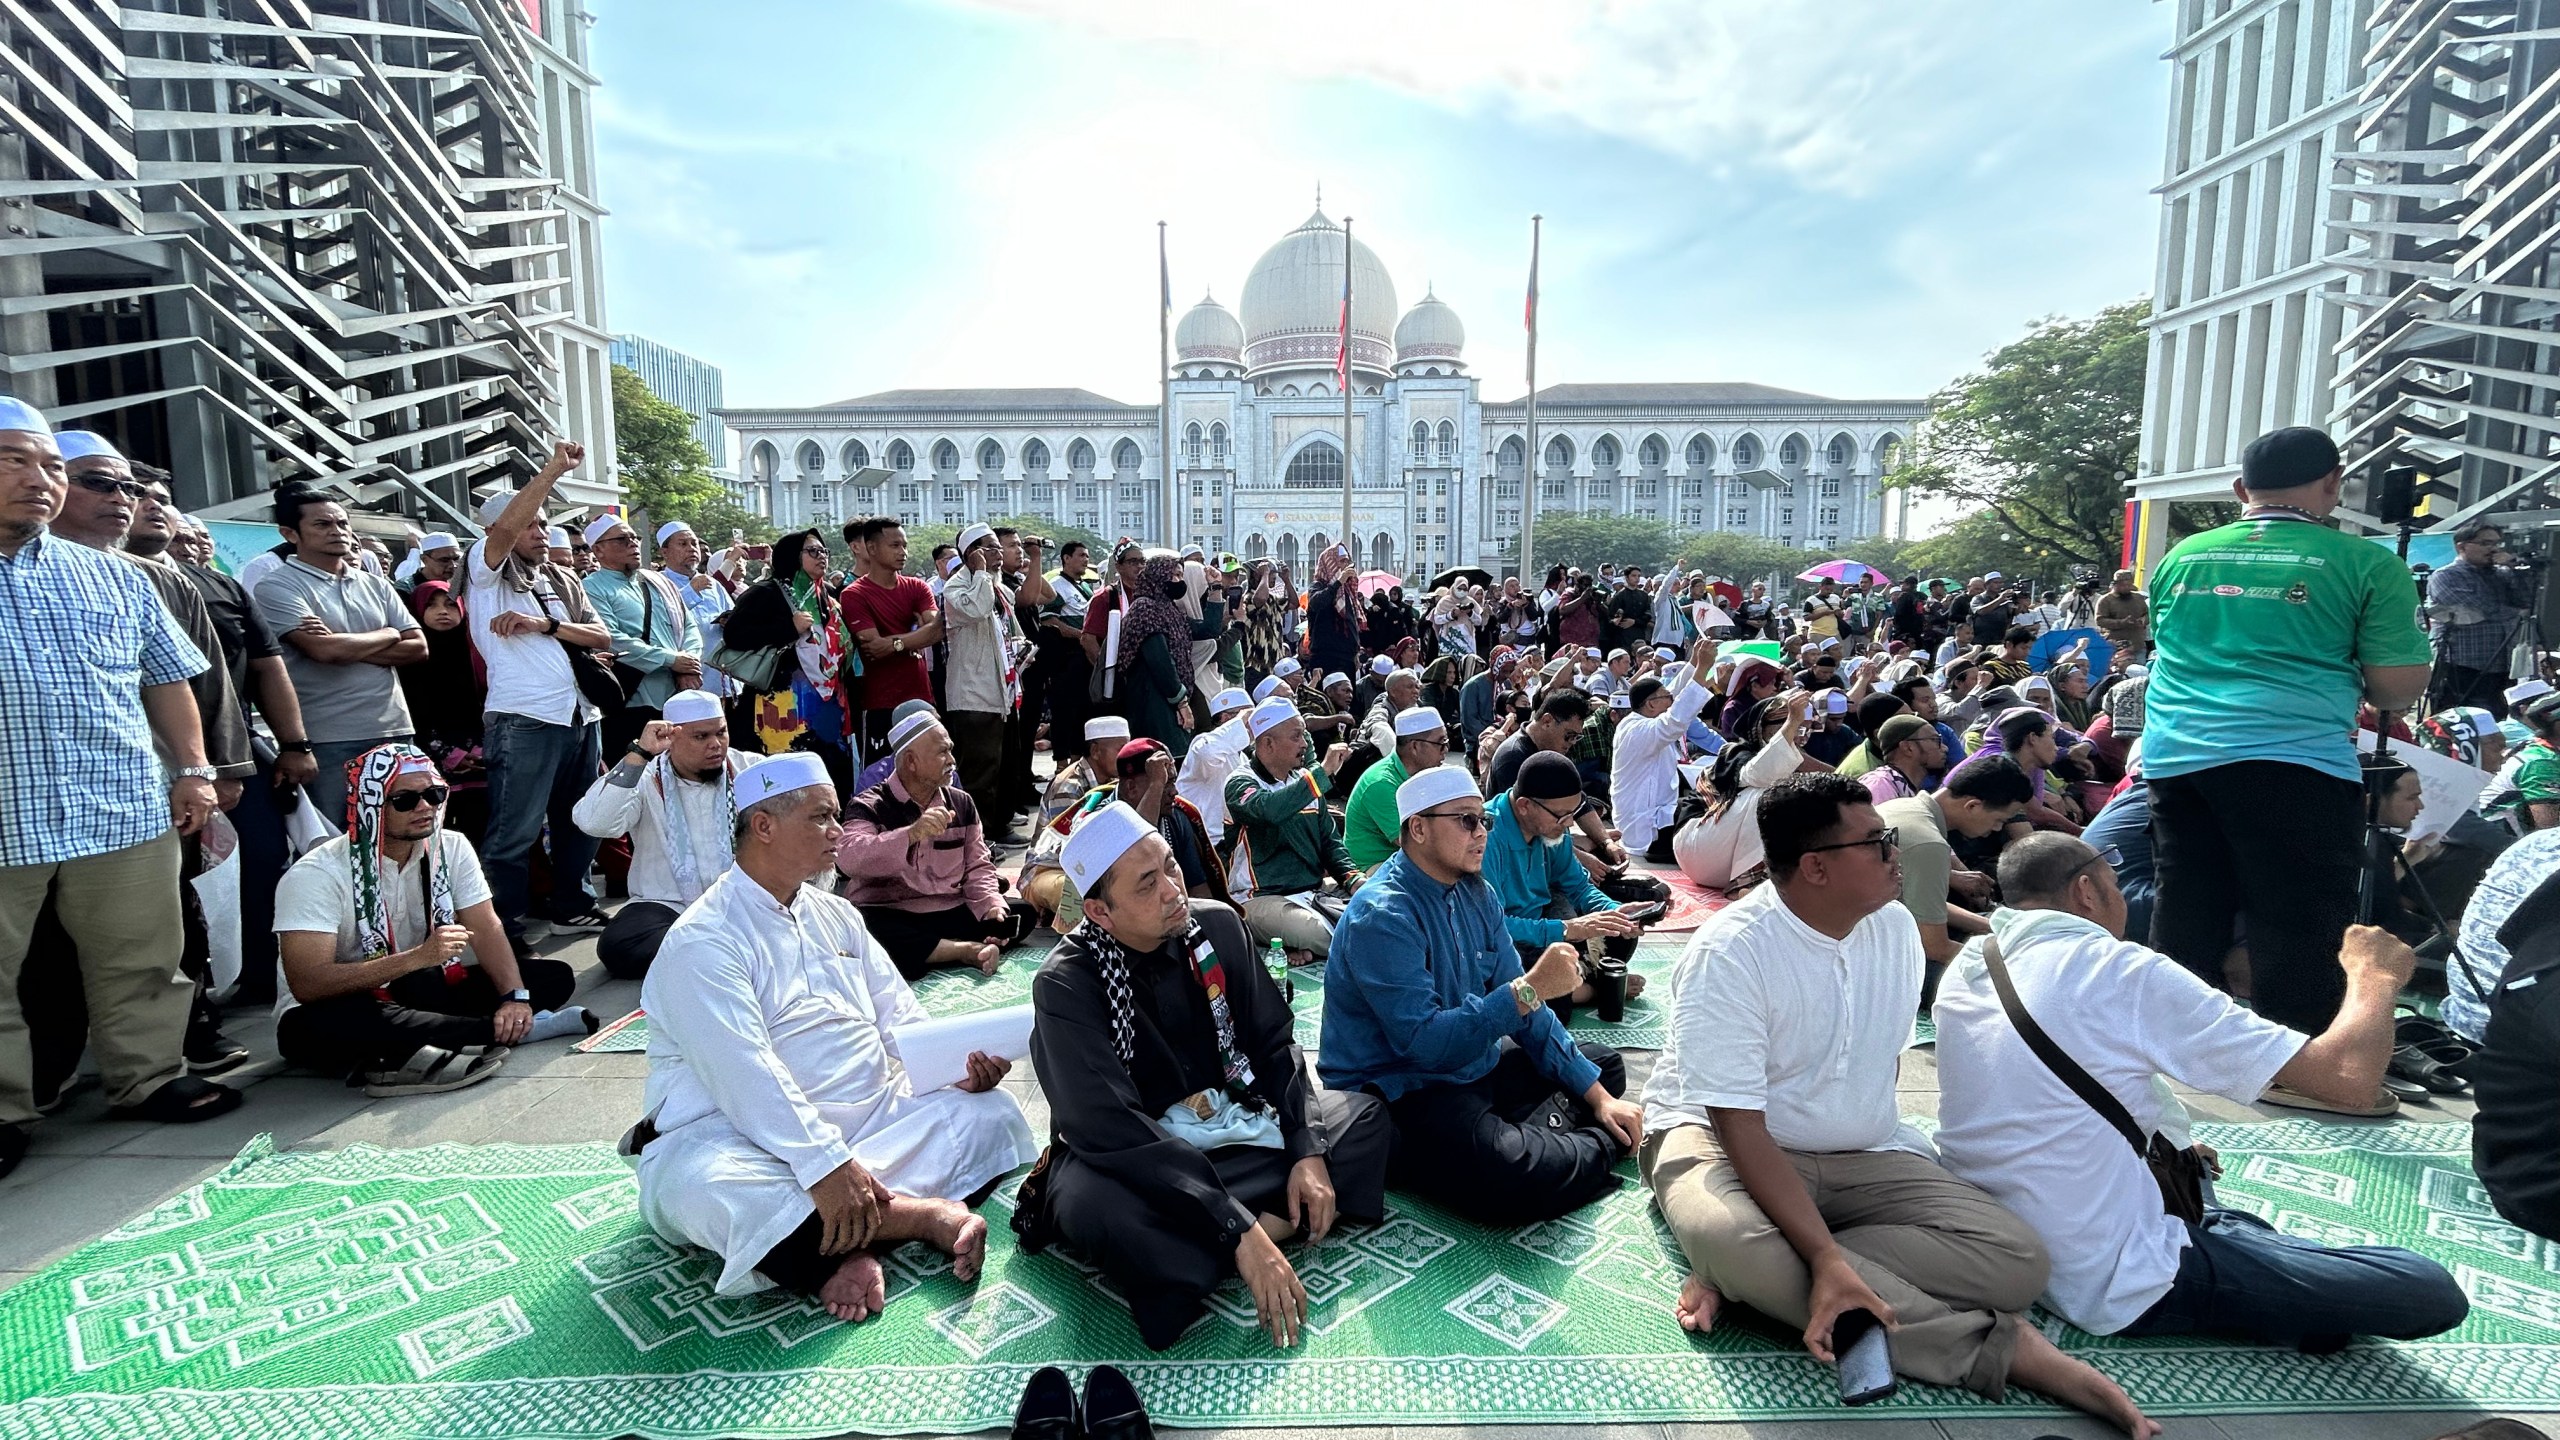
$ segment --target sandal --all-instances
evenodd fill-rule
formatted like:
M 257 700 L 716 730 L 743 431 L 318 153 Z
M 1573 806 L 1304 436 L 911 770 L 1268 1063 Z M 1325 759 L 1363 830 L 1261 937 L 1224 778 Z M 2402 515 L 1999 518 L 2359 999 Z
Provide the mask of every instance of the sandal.
M 2399 1098 L 2388 1090 L 2378 1090 L 2373 1103 L 2363 1107 L 2332 1102 L 2280 1084 L 2270 1084 L 2259 1098 L 2259 1103 L 2287 1108 L 2315 1111 L 2365 1118 L 2381 1118 L 2396 1114 L 2400 1107 Z
M 362 1087 L 368 1096 L 381 1098 L 448 1093 L 476 1084 L 496 1073 L 511 1050 L 504 1046 L 466 1047 L 455 1051 L 427 1044 L 418 1048 L 398 1070 L 369 1072 Z
M 2409 1042 L 2395 1047 L 2387 1070 L 2385 1082 L 2404 1098 L 2423 1098 L 2428 1094 L 2456 1095 L 2470 1088 L 2470 1082 L 2430 1048 Z M 2391 1084 L 2394 1080 L 2417 1086 L 2422 1094 L 2412 1097 L 2397 1084 Z M 2469 1054 L 2465 1046 L 2464 1058 Z
M 192 1124 L 215 1118 L 238 1108 L 245 1100 L 241 1091 L 189 1075 L 167 1082 L 140 1104 L 110 1108 L 109 1119 L 136 1120 L 167 1124 Z

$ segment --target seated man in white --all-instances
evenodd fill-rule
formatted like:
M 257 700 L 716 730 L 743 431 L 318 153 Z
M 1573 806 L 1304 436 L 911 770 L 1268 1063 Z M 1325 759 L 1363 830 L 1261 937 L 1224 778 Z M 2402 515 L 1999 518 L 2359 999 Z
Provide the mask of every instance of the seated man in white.
M 733 822 L 729 784 L 756 756 L 730 751 L 725 711 L 719 698 L 704 690 L 687 690 L 668 697 L 659 720 L 649 721 L 619 760 L 590 786 L 571 813 L 581 831 L 599 839 L 630 837 L 629 899 L 606 927 L 597 941 L 598 957 L 614 977 L 643 978 L 678 914 L 730 865 Z
M 1194 735 L 1180 766 L 1176 783 L 1177 793 L 1198 810 L 1213 844 L 1223 844 L 1229 821 L 1224 795 L 1227 780 L 1243 763 L 1251 742 L 1245 717 L 1255 703 L 1241 688 L 1227 688 L 1209 699 L 1212 727 Z
M 926 1018 L 908 986 L 867 932 L 855 907 L 808 881 L 829 874 L 839 827 L 833 783 L 817 755 L 797 751 L 760 760 L 737 777 L 736 860 L 671 927 L 641 992 L 652 1025 L 645 1118 L 624 1143 L 637 1154 L 641 1212 L 662 1237 L 711 1249 L 724 1259 L 715 1291 L 733 1297 L 776 1285 L 820 1300 L 836 1317 L 855 1322 L 879 1311 L 886 1297 L 877 1252 L 914 1239 L 951 1254 L 958 1279 L 974 1279 L 985 1256 L 986 1224 L 966 1206 L 1037 1151 L 1020 1104 L 997 1086 L 1010 1067 L 1004 1060 L 973 1054 L 968 1078 L 951 1087 L 913 1095 L 891 1027 Z
M 2394 1002 L 2416 959 L 2388 930 L 2351 926 L 2340 954 L 2347 992 L 2334 1021 L 2315 1038 L 2251 1014 L 2166 955 L 2121 938 L 2127 907 L 2108 857 L 2076 837 L 2042 832 L 2012 843 L 2000 856 L 1999 883 L 2011 907 L 1993 912 L 1990 937 L 1972 940 L 1949 967 L 1934 1006 L 1941 1091 L 1938 1145 L 1948 1169 L 1988 1191 L 2038 1231 L 2052 1259 L 2045 1304 L 2092 1334 L 2223 1334 L 2329 1353 L 2360 1334 L 2414 1340 L 2458 1326 L 2469 1310 L 2464 1291 L 2438 1263 L 2401 1248 L 2329 1246 L 2277 1231 L 2255 1215 L 2211 1205 L 2199 1186 L 2187 1198 L 2200 1220 L 2164 1213 L 2163 1188 L 2144 1161 L 2146 1149 L 2187 1149 L 2186 1115 L 2157 1075 L 2247 1105 L 2273 1082 L 2346 1105 L 2374 1094 L 2394 1049 Z M 2113 1108 L 2103 1116 L 2056 1067 L 2057 1060 L 2100 1088 Z M 2053 1060 L 2040 1055 L 2014 1016 L 2021 1013 L 2048 1044 Z

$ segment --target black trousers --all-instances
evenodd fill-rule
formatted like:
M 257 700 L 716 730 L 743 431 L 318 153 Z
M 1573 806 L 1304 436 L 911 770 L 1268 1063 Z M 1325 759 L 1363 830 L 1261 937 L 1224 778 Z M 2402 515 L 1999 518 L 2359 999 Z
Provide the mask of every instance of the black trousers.
M 666 933 L 682 912 L 676 907 L 655 901 L 633 900 L 622 906 L 599 936 L 597 944 L 598 956 L 610 975 L 620 979 L 643 979 L 660 948 Z
M 396 1069 L 425 1044 L 451 1049 L 494 1044 L 493 1017 L 500 1004 L 500 994 L 483 969 L 467 967 L 459 981 L 448 985 L 440 968 L 418 971 L 399 977 L 386 987 L 392 999 L 385 1001 L 366 991 L 296 1006 L 278 1019 L 277 1039 L 280 1054 L 290 1064 L 341 1076 Z M 534 1012 L 558 1009 L 575 989 L 575 974 L 564 962 L 540 957 L 521 957 L 518 964 Z
M 2560 1243 L 2560 976 L 2546 975 L 2533 985 L 2504 992 L 2491 1001 L 2484 1045 L 2469 1064 L 2479 1110 L 2473 1122 L 2473 1162 L 2480 1181 L 2497 1213 L 2523 1229 Z
M 2333 1020 L 2345 994 L 2338 952 L 2354 912 L 2362 863 L 2363 813 L 2361 785 L 2304 766 L 2272 761 L 2246 761 L 2149 781 L 2157 889 L 2149 943 L 2213 985 L 2225 984 L 2224 959 L 2233 942 L 2236 922 L 2245 919 L 2254 1009 L 2263 1017 L 2308 1034 L 2321 1034 Z
M 1613 1168 L 1627 1152 L 1599 1122 L 1582 1097 L 1563 1095 L 1522 1048 L 1508 1038 L 1499 1041 L 1499 1057 L 1492 1071 L 1468 1084 L 1426 1086 L 1387 1103 L 1397 1134 L 1392 1183 L 1483 1224 L 1522 1226 L 1563 1215 L 1618 1187 Z M 1578 1048 L 1600 1068 L 1601 1083 L 1611 1095 L 1625 1095 L 1625 1064 L 1615 1049 L 1587 1041 Z
M 1059 1232 L 1072 1248 L 1102 1269 L 1127 1296 L 1143 1340 L 1153 1351 L 1168 1348 L 1198 1319 L 1208 1295 L 1237 1271 L 1231 1238 L 1207 1231 L 1194 1205 L 1170 1211 L 1125 1183 L 1087 1164 L 1061 1145 L 1052 1162 L 1049 1205 Z M 1318 1091 L 1310 1096 L 1310 1127 L 1326 1145 L 1325 1162 L 1340 1217 L 1365 1222 L 1381 1220 L 1394 1127 L 1382 1102 L 1365 1093 Z M 1294 1163 L 1283 1149 L 1228 1145 L 1206 1153 L 1228 1195 L 1256 1214 L 1285 1214 L 1288 1178 Z
M 943 940 L 1011 945 L 1028 931 L 1028 907 L 1018 900 L 1009 900 L 1007 916 L 993 921 L 981 919 L 964 904 L 931 911 L 911 911 L 883 905 L 866 905 L 858 907 L 867 928 L 907 980 L 920 979 L 930 966 L 932 953 Z
M 2504 719 L 2508 715 L 2504 692 L 2514 683 L 2504 670 L 2482 670 L 2445 663 L 2438 666 L 2428 693 L 2430 711 L 2463 706 L 2475 706 L 2488 709 L 2497 718 Z

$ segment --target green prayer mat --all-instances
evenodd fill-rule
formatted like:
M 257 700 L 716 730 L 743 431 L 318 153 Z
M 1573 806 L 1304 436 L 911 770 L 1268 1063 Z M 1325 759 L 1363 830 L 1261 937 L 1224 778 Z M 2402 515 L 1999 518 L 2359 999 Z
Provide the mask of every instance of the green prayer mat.
M 1233 1282 L 1174 1349 L 1150 1355 L 1106 1282 L 1062 1250 L 1022 1256 L 1009 1235 L 1009 1186 L 984 1208 L 994 1234 L 985 1276 L 963 1286 L 939 1256 L 912 1245 L 888 1257 L 890 1305 L 878 1319 L 847 1327 L 795 1297 L 714 1295 L 712 1257 L 659 1241 L 638 1218 L 632 1173 L 604 1146 L 451 1146 L 274 1153 L 262 1137 L 223 1172 L 0 1296 L 0 1436 L 10 1440 L 374 1440 L 378 1437 L 801 1437 L 847 1432 L 966 1432 L 1004 1425 L 1032 1369 L 1111 1362 L 1129 1372 L 1158 1423 L 1183 1426 L 1670 1422 L 1845 1418 L 1833 1376 L 1778 1328 L 1736 1311 L 1707 1338 L 1685 1336 L 1669 1316 L 1682 1266 L 1634 1183 L 1560 1221 L 1488 1230 L 1400 1196 L 1388 1222 L 1291 1250 L 1314 1302 L 1306 1340 L 1291 1353 L 1271 1350 Z M 2452 1267 L 2475 1306 L 2465 1326 L 2432 1342 L 2360 1344 L 2327 1358 L 2209 1339 L 2099 1340 L 2045 1318 L 2046 1333 L 2117 1378 L 2153 1416 L 2456 1409 L 2537 1410 L 2560 1406 L 2560 1248 L 2497 1221 L 2468 1168 L 2468 1128 L 2454 1123 L 2353 1127 L 2288 1121 L 2196 1127 L 2225 1157 L 2224 1200 L 2323 1243 L 2405 1243 Z M 2043 1416 L 2053 1407 L 1909 1384 L 1869 1417 Z

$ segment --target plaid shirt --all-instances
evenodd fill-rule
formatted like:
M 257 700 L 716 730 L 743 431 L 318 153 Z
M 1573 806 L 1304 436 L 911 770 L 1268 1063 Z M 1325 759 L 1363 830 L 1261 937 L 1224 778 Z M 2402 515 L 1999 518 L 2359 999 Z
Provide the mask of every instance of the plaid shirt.
M 181 632 L 145 576 L 123 556 L 97 551 L 40 532 L 12 557 L 0 557 L 0 866 L 48 864 L 113 852 L 153 840 L 171 827 L 168 800 L 141 695 L 143 687 L 182 682 L 207 669 L 208 660 Z
M 2427 587 L 2427 609 L 2442 660 L 2447 664 L 2474 670 L 2507 674 L 2510 669 L 2510 650 L 2517 636 L 2521 603 L 2529 596 L 2519 594 L 2518 576 L 2489 567 L 2457 562 L 2432 572 Z

